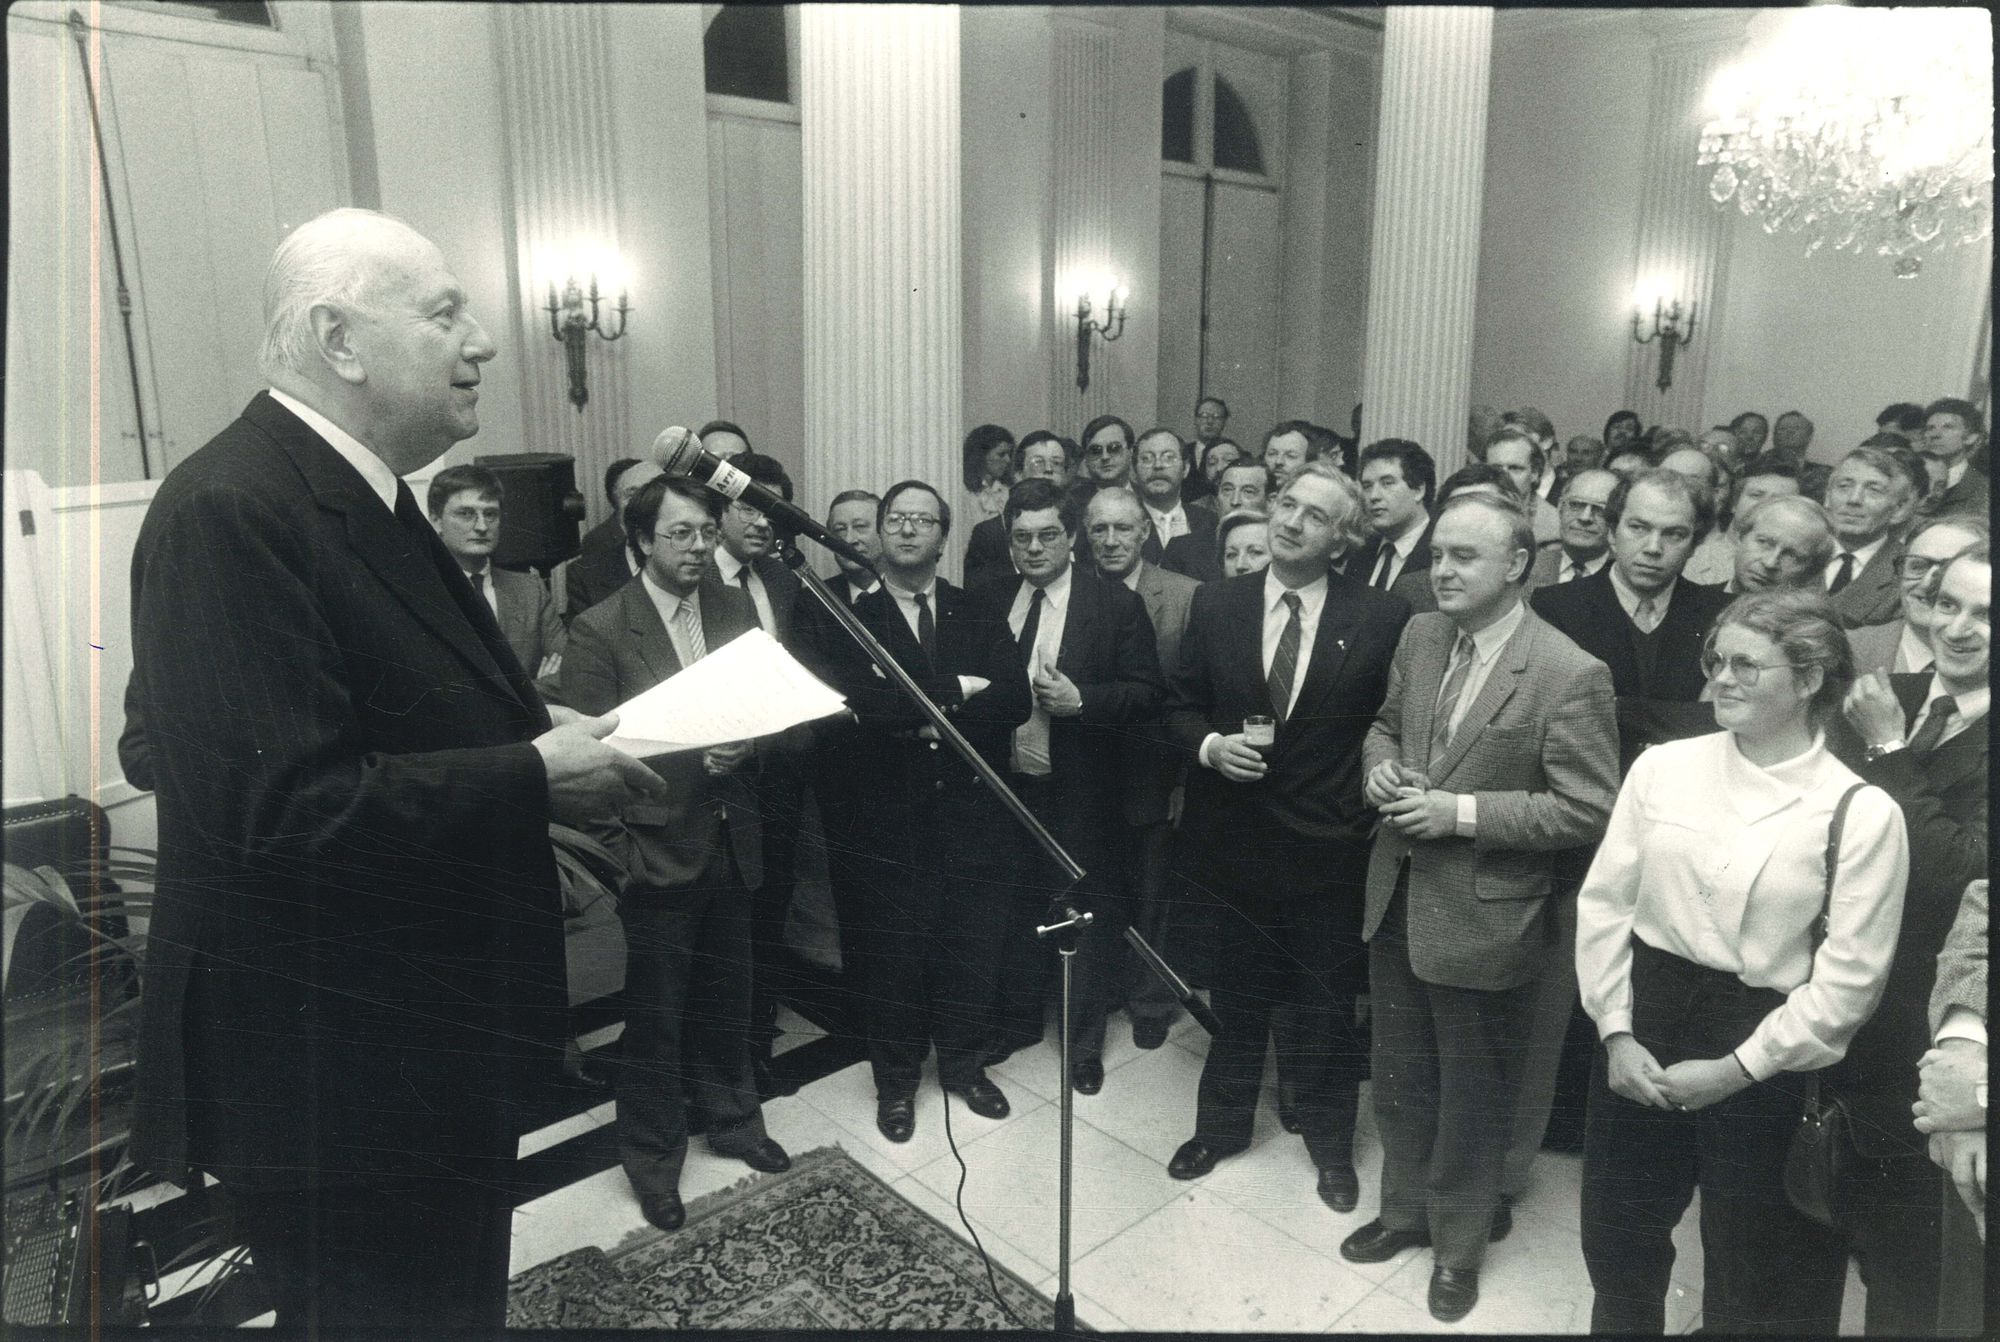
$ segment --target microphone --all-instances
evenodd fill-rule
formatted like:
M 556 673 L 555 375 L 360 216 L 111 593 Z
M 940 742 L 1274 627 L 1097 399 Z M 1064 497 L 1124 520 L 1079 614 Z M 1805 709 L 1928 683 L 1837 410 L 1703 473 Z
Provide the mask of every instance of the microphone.
M 662 430 L 652 445 L 651 456 L 665 474 L 690 479 L 757 510 L 783 535 L 808 537 L 840 557 L 875 573 L 874 563 L 851 544 L 830 532 L 822 523 L 722 459 L 706 451 L 686 427 L 674 426 Z

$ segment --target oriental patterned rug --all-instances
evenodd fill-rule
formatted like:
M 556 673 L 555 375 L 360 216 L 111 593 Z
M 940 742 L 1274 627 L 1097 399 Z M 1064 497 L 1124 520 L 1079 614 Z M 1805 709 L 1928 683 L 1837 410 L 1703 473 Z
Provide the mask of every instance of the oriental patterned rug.
M 830 1330 L 995 1329 L 1017 1327 L 995 1300 L 981 1257 L 955 1232 L 910 1204 L 836 1146 L 797 1156 L 789 1172 L 753 1178 L 690 1203 L 686 1226 L 669 1235 L 648 1228 L 608 1251 L 588 1246 L 528 1269 L 509 1283 L 509 1328 Z M 1052 1322 L 1051 1302 L 996 1263 L 993 1277 L 1014 1315 L 1025 1325 L 1046 1330 Z

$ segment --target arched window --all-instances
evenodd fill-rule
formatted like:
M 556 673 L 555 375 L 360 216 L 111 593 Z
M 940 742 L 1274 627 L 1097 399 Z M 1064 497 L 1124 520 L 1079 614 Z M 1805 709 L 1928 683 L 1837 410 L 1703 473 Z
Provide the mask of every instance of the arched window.
M 1191 164 L 1195 162 L 1195 99 L 1197 70 L 1189 66 L 1167 77 L 1163 84 L 1162 159 Z
M 1214 84 L 1213 153 L 1215 167 L 1260 174 L 1265 172 L 1256 125 L 1249 109 L 1226 77 L 1218 74 Z
M 791 96 L 785 7 L 774 5 L 723 4 L 708 26 L 704 38 L 706 92 L 777 103 L 791 103 Z

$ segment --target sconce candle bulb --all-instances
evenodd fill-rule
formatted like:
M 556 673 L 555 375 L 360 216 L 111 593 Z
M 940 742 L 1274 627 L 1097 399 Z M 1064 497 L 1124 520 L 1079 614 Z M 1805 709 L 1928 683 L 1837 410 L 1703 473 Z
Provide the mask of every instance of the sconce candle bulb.
M 1635 342 L 1642 345 L 1658 341 L 1661 345 L 1656 386 L 1662 393 L 1671 386 L 1674 358 L 1678 349 L 1691 343 L 1696 323 L 1696 305 L 1691 301 L 1684 306 L 1679 299 L 1666 300 L 1664 286 L 1655 281 L 1641 281 L 1633 290 L 1632 336 Z M 1651 330 L 1646 329 L 1649 314 Z
M 1077 331 L 1077 384 L 1080 392 L 1087 390 L 1089 383 L 1090 340 L 1094 333 L 1108 343 L 1122 337 L 1126 316 L 1126 302 L 1130 290 L 1114 280 L 1100 281 L 1105 292 L 1105 316 L 1101 322 L 1095 319 L 1090 287 L 1079 289 L 1076 309 Z
M 609 344 L 624 336 L 631 306 L 622 286 L 615 306 L 608 315 L 616 318 L 616 328 L 612 330 L 608 321 L 600 322 L 601 297 L 596 274 L 591 274 L 587 295 L 580 287 L 574 275 L 568 276 L 559 297 L 556 285 L 551 280 L 547 307 L 552 337 L 564 345 L 569 387 L 569 398 L 580 414 L 588 400 L 584 351 L 586 333 L 593 332 Z

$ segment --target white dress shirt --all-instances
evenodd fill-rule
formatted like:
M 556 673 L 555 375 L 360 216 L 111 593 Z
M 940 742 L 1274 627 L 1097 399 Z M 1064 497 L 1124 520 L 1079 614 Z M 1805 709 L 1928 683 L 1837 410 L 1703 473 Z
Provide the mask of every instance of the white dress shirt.
M 642 572 L 640 580 L 646 593 L 653 603 L 668 633 L 676 654 L 683 668 L 690 666 L 698 659 L 687 638 L 685 629 L 679 616 L 681 607 L 685 605 L 691 609 L 698 625 L 701 618 L 699 590 L 684 599 L 659 585 L 649 572 Z
M 1384 550 L 1390 555 L 1387 577 L 1378 585 L 1374 579 L 1382 560 L 1382 553 L 1378 551 L 1375 567 L 1368 574 L 1355 576 L 1370 585 L 1385 588 L 1393 584 L 1402 573 L 1431 520 L 1428 514 L 1421 512 L 1390 540 Z
M 1614 564 L 1611 569 L 1611 582 L 1616 596 L 1626 615 L 1636 623 L 1639 606 L 1644 597 L 1628 584 Z M 1663 621 L 1679 579 L 1675 578 L 1651 598 L 1654 603 L 1653 609 L 1659 621 Z M 1653 627 L 1658 628 L 1658 620 Z
M 1905 621 L 1903 625 L 1896 654 L 1891 667 L 1892 672 L 1905 672 L 1910 673 L 1927 671 L 1934 665 L 1935 653 L 1919 632 Z
M 1289 608 L 1282 599 L 1287 592 L 1295 590 L 1300 599 L 1300 641 L 1289 701 L 1284 707 L 1286 717 L 1296 703 L 1309 669 L 1312 651 L 1328 592 L 1328 581 L 1324 575 L 1297 589 L 1286 588 L 1272 570 L 1267 569 L 1263 591 L 1264 609 L 1261 663 L 1267 681 L 1285 628 L 1289 620 Z M 1204 739 L 1198 751 L 1198 760 L 1211 769 L 1210 747 L 1223 734 L 1211 731 Z
M 937 580 L 934 573 L 926 586 L 918 592 L 909 592 L 886 580 L 882 583 L 920 644 L 919 615 L 915 597 L 922 594 L 930 607 L 934 628 L 938 626 Z M 969 698 L 988 687 L 991 682 L 983 677 L 958 675 L 962 698 Z
M 1579 564 L 1566 550 L 1560 552 L 1558 558 L 1556 582 L 1560 584 L 1592 576 L 1604 568 L 1609 561 L 1609 549 Z
M 765 631 L 775 636 L 778 630 L 768 590 L 753 566 L 737 558 L 720 545 L 713 551 L 716 565 L 723 582 L 728 585 L 746 589 L 752 598 L 760 623 Z M 747 572 L 748 577 L 747 588 L 742 579 Z
M 1525 618 L 1526 602 L 1518 599 L 1507 613 L 1471 637 L 1473 644 L 1473 660 L 1449 721 L 1450 734 L 1455 735 L 1486 683 L 1501 651 Z M 1456 795 L 1456 831 L 1459 837 L 1471 838 L 1476 836 L 1476 793 L 1460 793 Z
M 1830 588 L 1840 566 L 1840 560 L 1843 554 L 1852 554 L 1853 558 L 1849 582 L 1858 577 L 1875 555 L 1887 542 L 1886 535 L 1863 547 L 1849 551 L 1837 547 L 1835 554 L 1823 571 L 1823 586 Z
M 1576 959 L 1582 1001 L 1604 1039 L 1632 1029 L 1631 939 L 1787 996 L 1734 1051 L 1753 1078 L 1822 1068 L 1838 1060 L 1880 999 L 1897 941 L 1910 853 L 1902 812 L 1879 787 L 1857 792 L 1845 819 L 1827 937 L 1815 955 L 1810 937 L 1825 895 L 1823 859 L 1831 815 L 1842 793 L 1858 779 L 1828 752 L 1820 735 L 1803 754 L 1766 768 L 1747 760 L 1727 731 L 1653 746 L 1637 759 L 1618 797 L 1603 840 L 1579 893 Z
M 398 477 L 385 461 L 357 439 L 316 410 L 290 395 L 275 388 L 267 388 L 267 393 L 276 401 L 297 416 L 324 439 L 336 452 L 359 472 L 374 492 L 393 513 L 396 501 Z
M 1023 658 L 1031 682 L 1039 668 L 1054 668 L 1061 648 L 1068 598 L 1072 588 L 1073 567 L 1066 566 L 1061 575 L 1041 590 L 1045 596 L 1037 628 L 1035 645 Z M 1051 772 L 1050 749 L 1050 716 L 1037 700 L 1028 719 L 1013 731 L 1011 765 L 1016 772 L 1043 777 Z M 1008 614 L 1009 628 L 1018 643 L 1023 632 L 1036 587 L 1023 580 Z
M 467 581 L 475 583 L 475 588 L 482 596 L 493 612 L 497 622 L 500 615 L 500 610 L 494 583 L 492 565 L 490 559 L 476 571 L 466 571 Z
M 1162 511 L 1154 508 L 1149 501 L 1143 505 L 1150 518 L 1154 532 L 1163 547 L 1174 538 L 1191 533 L 1183 504 L 1176 502 L 1170 510 Z

